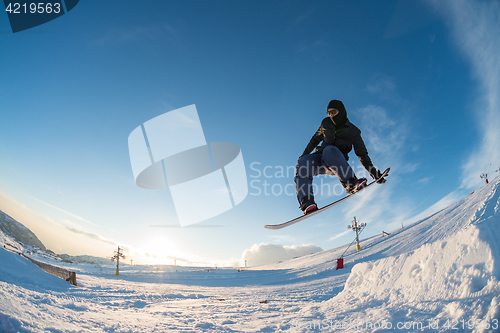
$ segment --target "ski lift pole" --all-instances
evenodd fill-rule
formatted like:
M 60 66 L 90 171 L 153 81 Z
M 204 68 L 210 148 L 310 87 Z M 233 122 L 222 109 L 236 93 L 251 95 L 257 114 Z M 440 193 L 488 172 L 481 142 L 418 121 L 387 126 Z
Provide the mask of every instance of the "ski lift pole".
M 346 252 L 347 252 L 354 242 L 357 242 L 357 251 L 361 250 L 360 249 L 359 242 L 359 235 L 363 230 L 365 226 L 366 228 L 366 223 L 364 223 L 359 226 L 359 232 L 356 232 L 356 237 L 345 250 L 340 257 L 340 258 L 337 259 L 337 269 L 340 269 L 344 267 L 343 258 Z M 347 229 L 351 229 L 353 227 L 349 225 Z
M 120 249 L 118 246 L 117 259 L 116 274 L 117 277 L 119 274 L 119 263 L 120 253 Z
M 111 259 L 113 262 L 116 258 L 117 263 L 116 270 L 116 274 L 118 277 L 119 273 L 119 261 L 120 257 L 124 259 L 127 258 L 123 255 L 124 254 L 119 251 L 123 250 L 118 246 L 118 249 L 115 253 Z
M 361 250 L 360 249 L 359 239 L 358 228 L 356 218 L 354 218 L 355 230 L 356 235 L 357 251 Z
M 491 167 L 491 163 L 490 163 L 487 173 L 485 173 L 483 172 L 480 177 L 481 178 L 485 179 L 486 186 L 488 183 L 489 185 L 488 176 L 488 175 L 490 171 Z
M 357 222 L 356 218 L 355 216 L 351 226 L 350 224 L 348 227 L 349 229 L 353 229 L 355 231 L 356 235 L 357 251 L 361 250 L 360 249 L 359 236 L 360 230 L 364 229 L 364 228 L 366 225 L 366 223 L 364 223 L 358 224 L 358 220 Z
M 480 178 L 485 179 L 486 186 L 489 182 L 488 180 L 488 176 L 487 172 L 486 174 L 483 172 L 480 177 Z

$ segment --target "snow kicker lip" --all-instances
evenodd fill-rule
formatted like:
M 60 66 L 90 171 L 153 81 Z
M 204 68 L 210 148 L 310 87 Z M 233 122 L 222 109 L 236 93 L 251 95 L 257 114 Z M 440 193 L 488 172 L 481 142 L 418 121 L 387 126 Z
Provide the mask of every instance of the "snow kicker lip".
M 228 142 L 211 142 L 207 144 L 195 105 L 188 106 L 168 112 L 152 119 L 133 130 L 128 139 L 130 158 L 135 181 L 138 186 L 148 189 L 166 189 L 168 184 L 181 226 L 185 226 L 203 221 L 229 210 L 243 201 L 248 193 L 247 177 L 241 150 L 238 145 Z

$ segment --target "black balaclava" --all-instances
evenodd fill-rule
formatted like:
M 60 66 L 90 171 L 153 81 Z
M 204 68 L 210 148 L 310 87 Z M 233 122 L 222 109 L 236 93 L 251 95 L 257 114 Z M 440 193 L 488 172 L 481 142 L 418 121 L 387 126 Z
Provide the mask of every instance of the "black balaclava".
M 339 100 L 331 100 L 328 105 L 327 110 L 333 108 L 338 109 L 339 113 L 335 116 L 334 116 L 332 120 L 336 127 L 338 128 L 342 126 L 347 122 L 348 118 L 347 117 L 347 113 L 344 104 Z

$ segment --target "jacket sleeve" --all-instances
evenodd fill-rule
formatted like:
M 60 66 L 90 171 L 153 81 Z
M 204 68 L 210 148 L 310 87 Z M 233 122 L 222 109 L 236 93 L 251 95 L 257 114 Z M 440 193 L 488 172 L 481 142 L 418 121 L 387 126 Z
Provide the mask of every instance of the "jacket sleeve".
M 323 142 L 324 134 L 325 129 L 324 131 L 323 125 L 321 125 L 313 136 L 301 156 L 305 155 L 310 154 L 318 145 L 322 140 Z
M 370 158 L 364 142 L 361 136 L 361 132 L 359 129 L 354 138 L 354 140 L 353 144 L 355 153 L 358 157 L 360 161 L 360 162 L 367 171 L 371 174 L 375 171 L 376 171 Z

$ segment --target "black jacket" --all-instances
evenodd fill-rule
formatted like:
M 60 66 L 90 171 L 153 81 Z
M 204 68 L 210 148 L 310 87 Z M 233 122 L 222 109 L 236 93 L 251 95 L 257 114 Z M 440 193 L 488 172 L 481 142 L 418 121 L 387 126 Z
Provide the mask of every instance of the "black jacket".
M 372 172 L 373 165 L 361 136 L 361 131 L 354 125 L 347 120 L 344 125 L 337 129 L 329 116 L 323 119 L 323 120 L 318 130 L 313 136 L 304 151 L 303 155 L 309 154 L 316 148 L 316 153 L 322 153 L 324 147 L 331 145 L 336 146 L 343 154 L 348 161 L 349 159 L 348 154 L 354 146 L 354 150 L 364 168 L 371 174 Z M 321 146 L 317 147 L 321 141 L 322 142 Z

